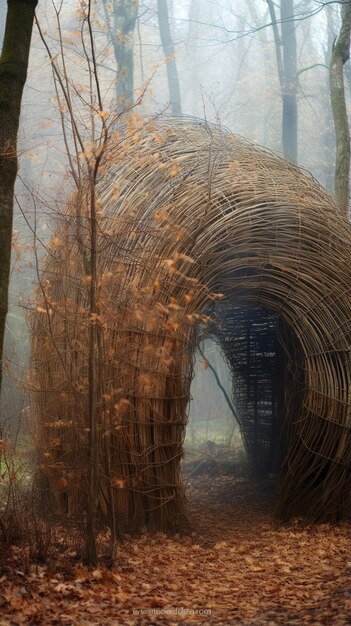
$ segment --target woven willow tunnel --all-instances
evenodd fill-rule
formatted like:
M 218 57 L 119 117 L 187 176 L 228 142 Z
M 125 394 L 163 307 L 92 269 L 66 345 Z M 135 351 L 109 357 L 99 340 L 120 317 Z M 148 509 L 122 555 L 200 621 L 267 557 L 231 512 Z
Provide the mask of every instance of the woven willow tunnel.
M 208 124 L 186 119 L 166 119 L 144 126 L 110 146 L 98 189 L 98 313 L 91 319 L 89 308 L 89 189 L 73 197 L 51 243 L 41 277 L 40 302 L 33 320 L 32 372 L 33 406 L 38 422 L 39 465 L 37 486 L 59 514 L 78 516 L 85 509 L 89 430 L 89 328 L 95 323 L 96 341 L 94 354 L 96 375 L 94 410 L 98 425 L 99 457 L 99 509 L 102 517 L 116 516 L 120 529 L 148 528 L 174 530 L 187 520 L 180 465 L 195 351 L 198 340 L 209 335 L 216 339 L 233 372 L 233 394 L 239 413 L 244 441 L 257 474 L 281 470 L 281 483 L 276 513 L 283 519 L 302 514 L 311 520 L 337 520 L 350 513 L 351 412 L 350 395 L 351 295 L 351 229 L 325 190 L 299 168 L 243 139 Z

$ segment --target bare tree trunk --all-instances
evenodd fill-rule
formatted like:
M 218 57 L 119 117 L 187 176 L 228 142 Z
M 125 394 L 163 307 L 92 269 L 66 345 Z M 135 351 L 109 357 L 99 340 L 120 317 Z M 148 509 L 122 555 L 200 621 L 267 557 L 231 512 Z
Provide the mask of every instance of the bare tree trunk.
M 90 314 L 89 341 L 88 376 L 88 398 L 89 450 L 87 516 L 87 522 L 86 563 L 90 566 L 96 566 L 97 562 L 96 531 L 96 518 L 98 499 L 98 480 L 99 466 L 97 416 L 97 363 L 98 330 L 97 284 L 97 229 L 96 206 L 96 173 L 91 171 L 89 176 L 90 234 L 90 269 L 89 310 Z
M 6 19 L 7 7 L 6 0 L 0 0 L 0 50 L 2 49 Z
M 347 2 L 341 5 L 341 13 L 342 21 L 339 35 L 334 43 L 331 58 L 329 72 L 331 102 L 335 129 L 336 149 L 336 160 L 335 165 L 334 188 L 335 198 L 338 205 L 347 216 L 349 215 L 349 183 L 350 161 L 350 134 L 346 104 L 345 98 L 344 77 L 344 65 L 349 58 L 350 54 L 351 10 L 351 2 Z
M 297 98 L 297 49 L 294 16 L 294 0 L 281 0 L 280 8 L 281 26 L 280 33 L 279 30 L 273 0 L 267 0 L 272 24 L 275 46 L 277 66 L 279 80 L 282 98 L 282 142 L 284 155 L 297 163 L 297 127 L 298 121 Z
M 283 73 L 282 96 L 283 105 L 282 124 L 282 138 L 284 154 L 297 163 L 297 124 L 298 120 L 297 101 L 297 53 L 296 38 L 294 16 L 294 0 L 281 0 L 281 36 L 283 51 Z
M 110 5 L 107 0 L 103 0 L 108 35 L 113 47 L 117 66 L 116 98 L 118 107 L 120 105 L 123 111 L 127 111 L 134 103 L 134 32 L 138 14 L 139 0 L 113 0 L 113 25 L 111 24 Z
M 97 198 L 96 185 L 102 157 L 108 141 L 108 132 L 105 122 L 103 121 L 98 144 L 99 148 L 92 160 L 88 162 L 89 197 L 88 201 L 89 211 L 89 237 L 90 241 L 89 258 L 90 282 L 88 279 L 89 291 L 89 307 L 90 319 L 89 326 L 88 379 L 88 412 L 89 434 L 89 451 L 87 509 L 87 526 L 86 563 L 90 566 L 96 566 L 98 560 L 96 538 L 96 522 L 99 494 L 99 472 L 100 468 L 99 441 L 99 420 L 97 408 L 99 386 L 98 375 L 98 367 L 100 335 L 101 328 L 99 318 L 99 308 L 97 295 L 98 289 L 98 277 L 97 272 L 98 260 L 97 239 L 98 235 L 97 210 Z M 93 62 L 95 87 L 100 111 L 104 110 L 97 70 L 93 32 L 91 20 L 91 12 L 92 0 L 88 0 L 87 21 L 90 43 L 91 54 Z
M 199 81 L 198 73 L 200 61 L 198 51 L 198 43 L 199 23 L 200 11 L 199 0 L 191 0 L 189 8 L 189 21 L 186 47 L 189 60 L 190 82 L 191 110 L 192 114 L 196 114 L 199 100 L 196 86 Z
M 330 97 L 324 108 L 323 133 L 323 147 L 325 154 L 325 164 L 324 185 L 330 193 L 333 193 L 334 183 L 335 137 L 331 104 Z M 336 29 L 335 28 L 335 12 L 331 5 L 327 5 L 325 9 L 327 17 L 327 40 L 326 45 L 323 51 L 324 62 L 326 67 L 330 66 L 330 61 L 332 53 Z M 326 94 L 328 91 L 330 82 L 328 74 L 325 79 L 326 81 Z
M 4 40 L 0 61 L 0 206 L 0 390 L 2 378 L 1 374 L 2 366 L 3 346 L 6 318 L 8 307 L 8 295 L 11 254 L 14 190 L 17 173 L 17 137 L 23 91 L 27 75 L 29 53 L 35 8 L 38 0 L 8 0 L 8 6 Z
M 168 7 L 167 0 L 157 0 L 158 18 L 161 41 L 166 61 L 169 92 L 171 107 L 171 111 L 173 115 L 181 115 L 181 105 L 180 86 L 178 72 L 175 57 L 175 50 L 171 34 L 169 22 Z

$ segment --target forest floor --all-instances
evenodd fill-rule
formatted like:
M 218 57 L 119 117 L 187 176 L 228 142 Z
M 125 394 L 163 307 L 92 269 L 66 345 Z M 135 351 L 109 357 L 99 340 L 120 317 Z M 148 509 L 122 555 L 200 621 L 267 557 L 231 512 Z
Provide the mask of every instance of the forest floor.
M 116 563 L 113 571 L 103 567 L 91 572 L 77 562 L 73 567 L 30 565 L 24 570 L 20 548 L 13 548 L 9 568 L 0 579 L 0 626 L 45 625 L 60 626 L 188 625 L 277 626 L 343 626 L 351 624 L 351 579 L 350 524 L 335 527 L 327 524 L 304 527 L 298 519 L 288 525 L 277 525 L 272 519 L 274 496 L 269 483 L 257 483 L 241 475 L 236 476 L 221 475 L 214 477 L 205 474 L 188 478 L 188 494 L 193 531 L 191 535 L 170 537 L 160 533 L 127 539 L 117 547 Z

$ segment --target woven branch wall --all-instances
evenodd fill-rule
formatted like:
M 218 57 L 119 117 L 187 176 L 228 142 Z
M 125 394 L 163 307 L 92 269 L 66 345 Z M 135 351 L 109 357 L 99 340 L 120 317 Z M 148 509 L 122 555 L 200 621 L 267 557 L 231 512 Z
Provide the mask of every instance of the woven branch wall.
M 210 334 L 218 340 L 233 372 L 234 396 L 238 405 L 245 444 L 257 467 L 272 471 L 266 459 L 274 459 L 273 468 L 283 467 L 277 512 L 283 519 L 300 513 L 311 519 L 339 519 L 350 512 L 351 413 L 350 394 L 351 297 L 351 228 L 324 189 L 297 167 L 249 142 L 206 123 L 185 119 L 163 119 L 127 133 L 109 148 L 98 189 L 99 211 L 98 236 L 98 313 L 92 321 L 89 311 L 89 192 L 84 189 L 73 197 L 50 245 L 41 277 L 40 301 L 33 318 L 32 371 L 33 408 L 38 422 L 39 465 L 37 487 L 57 513 L 79 516 L 85 508 L 89 434 L 88 421 L 88 363 L 89 327 L 95 322 L 98 331 L 95 352 L 97 380 L 95 394 L 99 444 L 99 506 L 102 517 L 116 516 L 120 528 L 132 530 L 145 526 L 169 531 L 185 524 L 186 512 L 180 466 L 195 347 L 200 335 Z

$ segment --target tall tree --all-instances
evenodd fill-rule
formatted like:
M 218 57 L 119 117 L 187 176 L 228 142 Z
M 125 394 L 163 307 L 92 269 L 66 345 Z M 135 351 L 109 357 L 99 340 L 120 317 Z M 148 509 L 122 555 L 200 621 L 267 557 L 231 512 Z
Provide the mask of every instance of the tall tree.
M 186 45 L 189 67 L 190 80 L 191 108 L 193 114 L 197 109 L 199 99 L 196 87 L 197 83 L 199 83 L 199 68 L 201 61 L 199 57 L 198 44 L 200 13 L 200 9 L 199 0 L 191 0 L 189 7 L 189 19 L 187 39 Z
M 326 73 L 325 80 L 325 92 L 327 96 L 323 110 L 324 118 L 322 122 L 323 137 L 323 141 L 321 153 L 324 154 L 324 160 L 325 175 L 324 184 L 328 191 L 332 193 L 334 188 L 335 160 L 335 138 L 333 118 L 330 97 L 328 91 L 330 92 L 330 81 L 328 73 Z M 326 39 L 323 48 L 323 59 L 325 67 L 329 68 L 334 43 L 336 30 L 335 25 L 335 17 L 336 13 L 333 5 L 327 5 L 325 8 L 327 18 L 326 23 Z
M 351 11 L 351 2 L 346 2 L 341 5 L 341 25 L 339 34 L 333 45 L 329 70 L 331 102 L 335 129 L 336 149 L 336 154 L 334 184 L 334 188 L 335 198 L 338 205 L 346 215 L 349 215 L 350 157 L 350 133 L 345 96 L 344 75 L 344 66 L 350 56 Z
M 134 32 L 138 14 L 139 0 L 113 0 L 112 9 L 113 14 L 111 20 L 110 9 L 110 4 L 107 0 L 103 0 L 104 9 L 108 33 L 112 44 L 117 65 L 117 71 L 116 94 L 117 106 L 122 108 L 122 111 L 127 111 L 134 103 Z
M 179 76 L 175 56 L 175 50 L 170 29 L 168 7 L 168 0 L 157 0 L 158 20 L 159 24 L 160 36 L 163 50 L 166 61 L 168 84 L 172 115 L 181 115 L 181 102 Z
M 297 103 L 297 49 L 294 16 L 294 0 L 281 0 L 281 36 L 283 52 L 283 70 L 282 93 L 283 108 L 282 119 L 282 138 L 284 154 L 290 157 L 293 161 L 297 162 L 297 124 L 298 120 Z
M 11 253 L 14 195 L 14 189 L 18 166 L 17 155 L 17 139 L 23 90 L 26 81 L 30 46 L 35 10 L 38 0 L 8 0 L 8 4 L 4 40 L 0 60 L 0 206 L 0 390 L 2 378 L 3 345 L 6 319 L 8 307 L 8 295 Z
M 7 12 L 6 4 L 6 0 L 0 0 L 0 50 L 1 50 L 3 43 L 4 32 L 6 19 L 6 10 Z
M 280 32 L 279 30 L 275 7 L 273 0 L 267 0 L 269 8 L 274 37 L 276 54 L 277 67 L 282 99 L 282 137 L 283 151 L 285 155 L 297 163 L 297 138 L 298 120 L 297 97 L 297 50 L 295 26 L 294 13 L 294 0 L 281 0 L 280 7 Z

